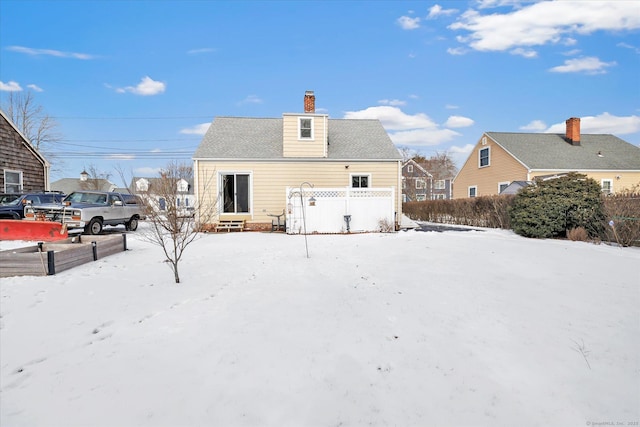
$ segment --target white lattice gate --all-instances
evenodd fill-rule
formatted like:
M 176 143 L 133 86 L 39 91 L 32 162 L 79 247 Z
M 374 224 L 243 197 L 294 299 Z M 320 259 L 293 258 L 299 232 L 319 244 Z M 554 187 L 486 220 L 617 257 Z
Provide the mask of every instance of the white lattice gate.
M 387 231 L 393 230 L 395 222 L 395 213 L 394 209 L 395 191 L 394 187 L 386 188 L 305 188 L 287 188 L 287 214 L 286 218 L 287 234 L 304 234 L 306 225 L 306 234 L 319 233 L 333 233 Z

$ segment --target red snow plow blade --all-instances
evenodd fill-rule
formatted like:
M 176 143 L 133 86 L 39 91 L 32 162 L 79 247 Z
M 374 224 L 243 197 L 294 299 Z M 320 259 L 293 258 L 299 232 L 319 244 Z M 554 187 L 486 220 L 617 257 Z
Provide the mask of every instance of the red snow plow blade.
M 0 219 L 0 240 L 16 240 L 39 241 L 53 241 L 62 240 L 68 238 L 68 234 L 67 227 L 61 223 L 49 221 L 13 220 L 8 220 Z

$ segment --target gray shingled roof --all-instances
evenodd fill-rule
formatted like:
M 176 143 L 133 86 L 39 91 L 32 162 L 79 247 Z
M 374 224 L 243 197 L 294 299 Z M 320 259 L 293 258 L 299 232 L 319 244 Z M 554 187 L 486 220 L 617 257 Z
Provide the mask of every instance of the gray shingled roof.
M 582 134 L 580 138 L 580 145 L 574 146 L 565 141 L 564 134 L 486 132 L 487 135 L 530 169 L 567 170 L 640 170 L 640 148 L 610 134 Z
M 256 160 L 283 159 L 283 118 L 256 118 L 216 117 L 209 128 L 200 145 L 194 153 L 194 159 L 252 159 Z M 400 160 L 401 156 L 381 124 L 378 120 L 328 119 L 328 138 L 329 142 L 328 159 L 341 160 L 345 159 L 354 160 Z

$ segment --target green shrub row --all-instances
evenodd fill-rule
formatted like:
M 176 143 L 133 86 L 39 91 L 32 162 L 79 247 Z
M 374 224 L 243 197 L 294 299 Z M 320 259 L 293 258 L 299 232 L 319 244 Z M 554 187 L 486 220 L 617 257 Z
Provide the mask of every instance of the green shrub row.
M 537 238 L 570 238 L 574 240 L 601 240 L 615 242 L 623 246 L 640 245 L 640 194 L 633 190 L 606 196 L 602 195 L 600 187 L 596 181 L 581 174 L 571 173 L 564 177 L 540 182 L 523 189 L 515 196 L 486 196 L 473 198 L 449 200 L 433 200 L 421 202 L 410 202 L 403 204 L 403 213 L 413 220 L 482 227 L 510 229 L 523 236 Z

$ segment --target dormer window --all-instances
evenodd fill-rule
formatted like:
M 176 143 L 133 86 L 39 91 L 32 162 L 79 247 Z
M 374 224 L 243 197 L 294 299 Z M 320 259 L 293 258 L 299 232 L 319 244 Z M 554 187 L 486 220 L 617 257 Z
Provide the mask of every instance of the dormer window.
M 299 139 L 313 139 L 313 118 L 299 118 Z

